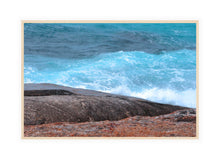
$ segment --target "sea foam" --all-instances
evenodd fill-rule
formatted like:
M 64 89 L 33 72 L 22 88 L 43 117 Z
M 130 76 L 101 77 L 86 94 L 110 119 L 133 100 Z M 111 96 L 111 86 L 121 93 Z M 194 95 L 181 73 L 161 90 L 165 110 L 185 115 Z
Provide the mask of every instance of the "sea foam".
M 181 50 L 169 52 L 164 52 L 160 54 L 153 54 L 137 51 L 126 52 L 122 51 L 110 53 L 105 53 L 88 58 L 74 59 L 63 59 L 38 55 L 25 55 L 24 80 L 26 82 L 41 83 L 51 83 L 60 84 L 68 86 L 89 89 L 130 96 L 138 97 L 157 102 L 192 107 L 196 107 L 196 54 L 195 50 L 188 50 Z
M 165 103 L 169 104 L 185 106 L 193 108 L 197 107 L 196 106 L 196 89 L 190 89 L 182 91 L 174 90 L 167 88 L 169 89 L 161 89 L 157 88 L 145 89 L 143 91 L 137 92 L 132 92 L 129 88 L 121 86 L 120 87 L 111 89 L 111 90 L 104 92 L 119 94 L 135 97 L 141 98 L 149 100 L 160 103 Z

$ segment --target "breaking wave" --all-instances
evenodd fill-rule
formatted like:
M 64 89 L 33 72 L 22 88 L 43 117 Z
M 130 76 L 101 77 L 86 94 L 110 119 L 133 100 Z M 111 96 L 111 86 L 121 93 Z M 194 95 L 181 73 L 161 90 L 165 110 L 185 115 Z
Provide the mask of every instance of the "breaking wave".
M 24 78 L 25 83 L 54 83 L 79 88 L 91 89 L 105 92 L 125 95 L 143 98 L 149 100 L 157 102 L 179 105 L 190 107 L 196 107 L 196 51 L 186 49 L 182 50 L 161 52 L 160 54 L 153 54 L 140 51 L 123 51 L 108 53 L 104 53 L 85 58 L 65 59 L 40 55 L 25 55 Z

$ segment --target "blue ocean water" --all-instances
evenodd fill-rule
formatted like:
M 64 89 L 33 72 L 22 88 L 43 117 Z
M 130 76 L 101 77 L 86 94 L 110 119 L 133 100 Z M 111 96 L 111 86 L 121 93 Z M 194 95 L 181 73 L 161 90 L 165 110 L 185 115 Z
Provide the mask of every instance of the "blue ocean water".
M 196 24 L 190 23 L 164 24 L 24 24 L 24 83 L 51 83 L 60 84 L 73 87 L 89 89 L 131 96 L 138 97 L 158 102 L 185 106 L 190 107 L 196 107 Z

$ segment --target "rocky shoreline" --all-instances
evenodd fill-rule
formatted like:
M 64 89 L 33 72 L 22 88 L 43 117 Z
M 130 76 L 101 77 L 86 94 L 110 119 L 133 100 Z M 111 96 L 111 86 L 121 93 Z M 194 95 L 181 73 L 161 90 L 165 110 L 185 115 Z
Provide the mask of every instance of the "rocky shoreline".
M 166 104 L 157 103 L 137 98 L 111 94 L 89 90 L 72 88 L 51 84 L 24 84 L 24 133 L 25 137 L 66 137 L 75 136 L 98 137 L 102 136 L 106 137 L 131 137 L 129 136 L 138 137 L 182 136 L 191 137 L 196 136 L 196 114 L 195 109 L 184 107 Z

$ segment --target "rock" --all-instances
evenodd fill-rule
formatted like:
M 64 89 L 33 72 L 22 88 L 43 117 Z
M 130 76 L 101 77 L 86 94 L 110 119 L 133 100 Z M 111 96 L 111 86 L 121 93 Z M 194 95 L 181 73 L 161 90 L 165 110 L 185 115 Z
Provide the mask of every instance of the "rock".
M 79 123 L 67 122 L 52 123 L 48 124 L 36 125 L 26 125 L 24 128 L 24 133 L 25 137 L 85 137 L 196 137 L 196 123 L 190 121 L 186 121 L 177 122 L 175 118 L 180 113 L 177 111 L 167 115 L 163 115 L 154 117 L 144 116 L 137 116 L 131 117 L 116 121 L 110 121 L 88 122 Z M 191 115 L 186 114 L 182 114 L 183 118 Z M 168 120 L 167 117 L 172 117 Z M 195 116 L 194 114 L 190 116 Z
M 176 122 L 194 122 L 195 124 L 196 120 L 196 109 L 189 109 L 185 110 L 181 110 L 174 112 L 174 113 L 162 116 L 164 119 L 168 119 Z
M 174 111 L 179 110 L 188 109 L 184 107 L 166 104 L 162 104 L 137 98 L 111 94 L 89 90 L 72 88 L 51 84 L 24 84 L 24 125 L 30 125 L 45 124 L 59 122 L 88 122 L 109 120 L 112 121 L 119 120 L 125 118 L 139 115 L 140 116 L 156 116 L 170 113 Z

